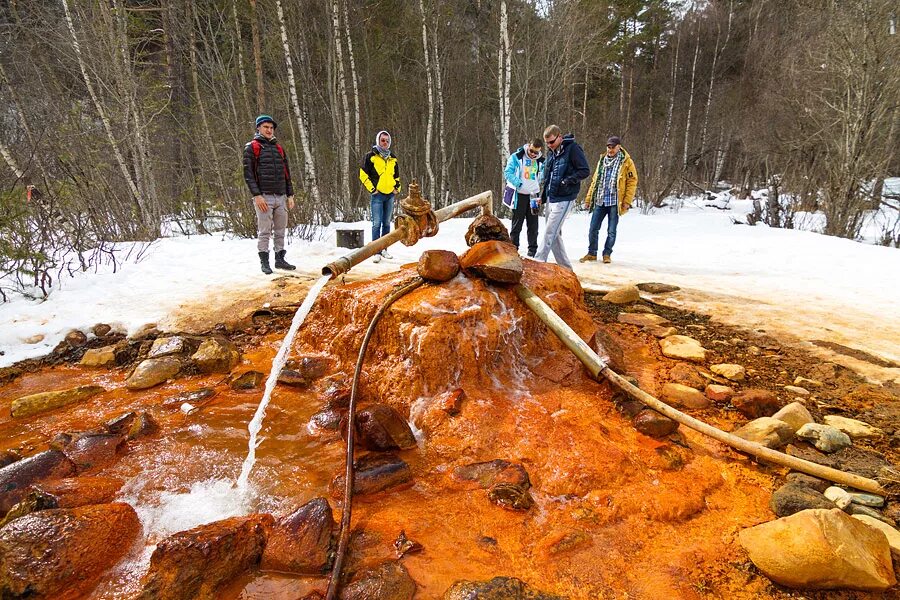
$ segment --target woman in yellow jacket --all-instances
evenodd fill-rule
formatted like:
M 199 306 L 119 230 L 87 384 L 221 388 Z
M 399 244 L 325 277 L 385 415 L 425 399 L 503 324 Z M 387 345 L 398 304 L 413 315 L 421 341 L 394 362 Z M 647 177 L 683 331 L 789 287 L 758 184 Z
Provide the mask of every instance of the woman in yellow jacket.
M 391 217 L 395 195 L 400 189 L 400 178 L 397 158 L 391 150 L 392 140 L 390 132 L 382 130 L 376 135 L 375 144 L 363 159 L 359 173 L 359 177 L 366 190 L 371 194 L 372 242 L 390 231 Z M 380 262 L 381 258 L 393 258 L 385 250 L 373 258 L 374 262 Z
M 617 136 L 611 136 L 607 142 L 607 152 L 598 162 L 585 202 L 585 208 L 589 210 L 593 209 L 589 232 L 589 244 L 587 253 L 579 262 L 596 261 L 600 228 L 604 218 L 608 216 L 608 232 L 602 255 L 604 263 L 610 263 L 619 217 L 628 211 L 633 201 L 638 181 L 637 171 L 630 155 L 621 146 L 621 139 Z

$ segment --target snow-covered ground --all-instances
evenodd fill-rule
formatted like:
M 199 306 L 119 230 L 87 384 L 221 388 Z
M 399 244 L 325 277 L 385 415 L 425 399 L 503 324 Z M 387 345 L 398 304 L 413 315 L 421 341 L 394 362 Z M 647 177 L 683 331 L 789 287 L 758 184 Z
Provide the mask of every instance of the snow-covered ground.
M 699 200 L 686 202 L 678 212 L 662 211 L 647 216 L 633 210 L 621 219 L 612 264 L 576 262 L 586 252 L 589 215 L 578 211 L 564 225 L 565 245 L 585 288 L 608 288 L 619 284 L 655 281 L 680 285 L 684 290 L 667 296 L 665 302 L 711 314 L 724 321 L 759 329 L 799 341 L 830 340 L 900 362 L 900 250 L 799 231 L 733 224 L 751 210 L 749 201 L 731 201 L 727 210 L 706 207 Z M 211 309 L 244 296 L 262 296 L 276 289 L 275 277 L 260 273 L 254 240 L 243 240 L 221 235 L 163 238 L 146 251 L 141 262 L 122 264 L 116 272 L 85 273 L 62 281 L 43 303 L 19 297 L 0 306 L 0 366 L 49 352 L 72 328 L 87 330 L 97 322 L 107 322 L 130 332 L 149 322 L 178 326 L 176 317 L 188 305 L 194 310 Z M 380 274 L 417 259 L 424 249 L 439 248 L 462 252 L 469 219 L 456 219 L 442 224 L 439 234 L 410 248 L 397 244 L 389 250 L 395 257 L 375 265 L 370 259 L 351 272 L 356 277 Z M 347 252 L 335 246 L 333 225 L 316 242 L 295 241 L 288 246 L 288 259 L 299 265 L 297 274 L 313 279 L 319 276 L 321 267 Z M 900 370 L 889 369 L 878 378 L 898 379 Z M 368 222 L 338 226 L 364 229 L 369 240 Z

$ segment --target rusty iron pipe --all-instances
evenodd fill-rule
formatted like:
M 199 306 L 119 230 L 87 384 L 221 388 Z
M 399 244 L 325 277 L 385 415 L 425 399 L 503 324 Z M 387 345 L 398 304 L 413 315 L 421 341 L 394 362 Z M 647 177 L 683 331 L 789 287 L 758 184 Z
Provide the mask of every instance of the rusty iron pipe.
M 407 237 L 407 232 L 406 228 L 410 226 L 407 221 L 400 221 L 400 225 L 389 233 L 323 267 L 322 274 L 336 276 L 346 273 L 359 263 Z M 434 212 L 439 223 L 475 208 L 481 208 L 483 214 L 492 214 L 493 193 L 489 190 L 450 205 Z
M 885 491 L 877 481 L 794 457 L 723 431 L 675 409 L 642 390 L 611 369 L 550 306 L 525 286 L 520 284 L 515 289 L 518 296 L 558 337 L 579 359 L 595 379 L 602 377 L 618 388 L 642 403 L 679 423 L 741 451 L 766 461 L 824 479 L 875 494 L 886 495 Z

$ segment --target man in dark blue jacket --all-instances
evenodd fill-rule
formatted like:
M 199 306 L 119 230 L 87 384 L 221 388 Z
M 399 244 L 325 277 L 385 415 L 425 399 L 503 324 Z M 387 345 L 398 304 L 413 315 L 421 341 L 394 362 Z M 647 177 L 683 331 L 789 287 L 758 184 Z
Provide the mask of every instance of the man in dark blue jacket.
M 580 190 L 580 181 L 590 176 L 590 168 L 582 148 L 576 142 L 573 134 L 562 135 L 560 128 L 556 125 L 551 125 L 544 130 L 543 138 L 548 147 L 548 154 L 544 168 L 542 194 L 542 202 L 549 204 L 544 239 L 534 259 L 547 262 L 551 249 L 558 265 L 573 269 L 565 250 L 562 238 L 562 225 L 571 211 Z

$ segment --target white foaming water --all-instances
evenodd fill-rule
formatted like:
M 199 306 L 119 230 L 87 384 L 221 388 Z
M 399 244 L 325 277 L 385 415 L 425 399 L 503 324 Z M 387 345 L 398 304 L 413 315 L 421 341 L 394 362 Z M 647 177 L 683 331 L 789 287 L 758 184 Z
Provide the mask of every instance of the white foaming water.
M 248 454 L 243 464 L 237 483 L 238 488 L 243 489 L 247 487 L 249 476 L 255 462 L 255 452 L 258 445 L 257 436 L 262 427 L 262 423 L 266 413 L 266 409 L 280 373 L 286 361 L 292 341 L 309 312 L 322 289 L 332 276 L 324 275 L 312 286 L 302 304 L 295 314 L 290 327 L 274 360 L 265 387 L 263 396 L 253 418 L 248 426 L 250 434 Z

